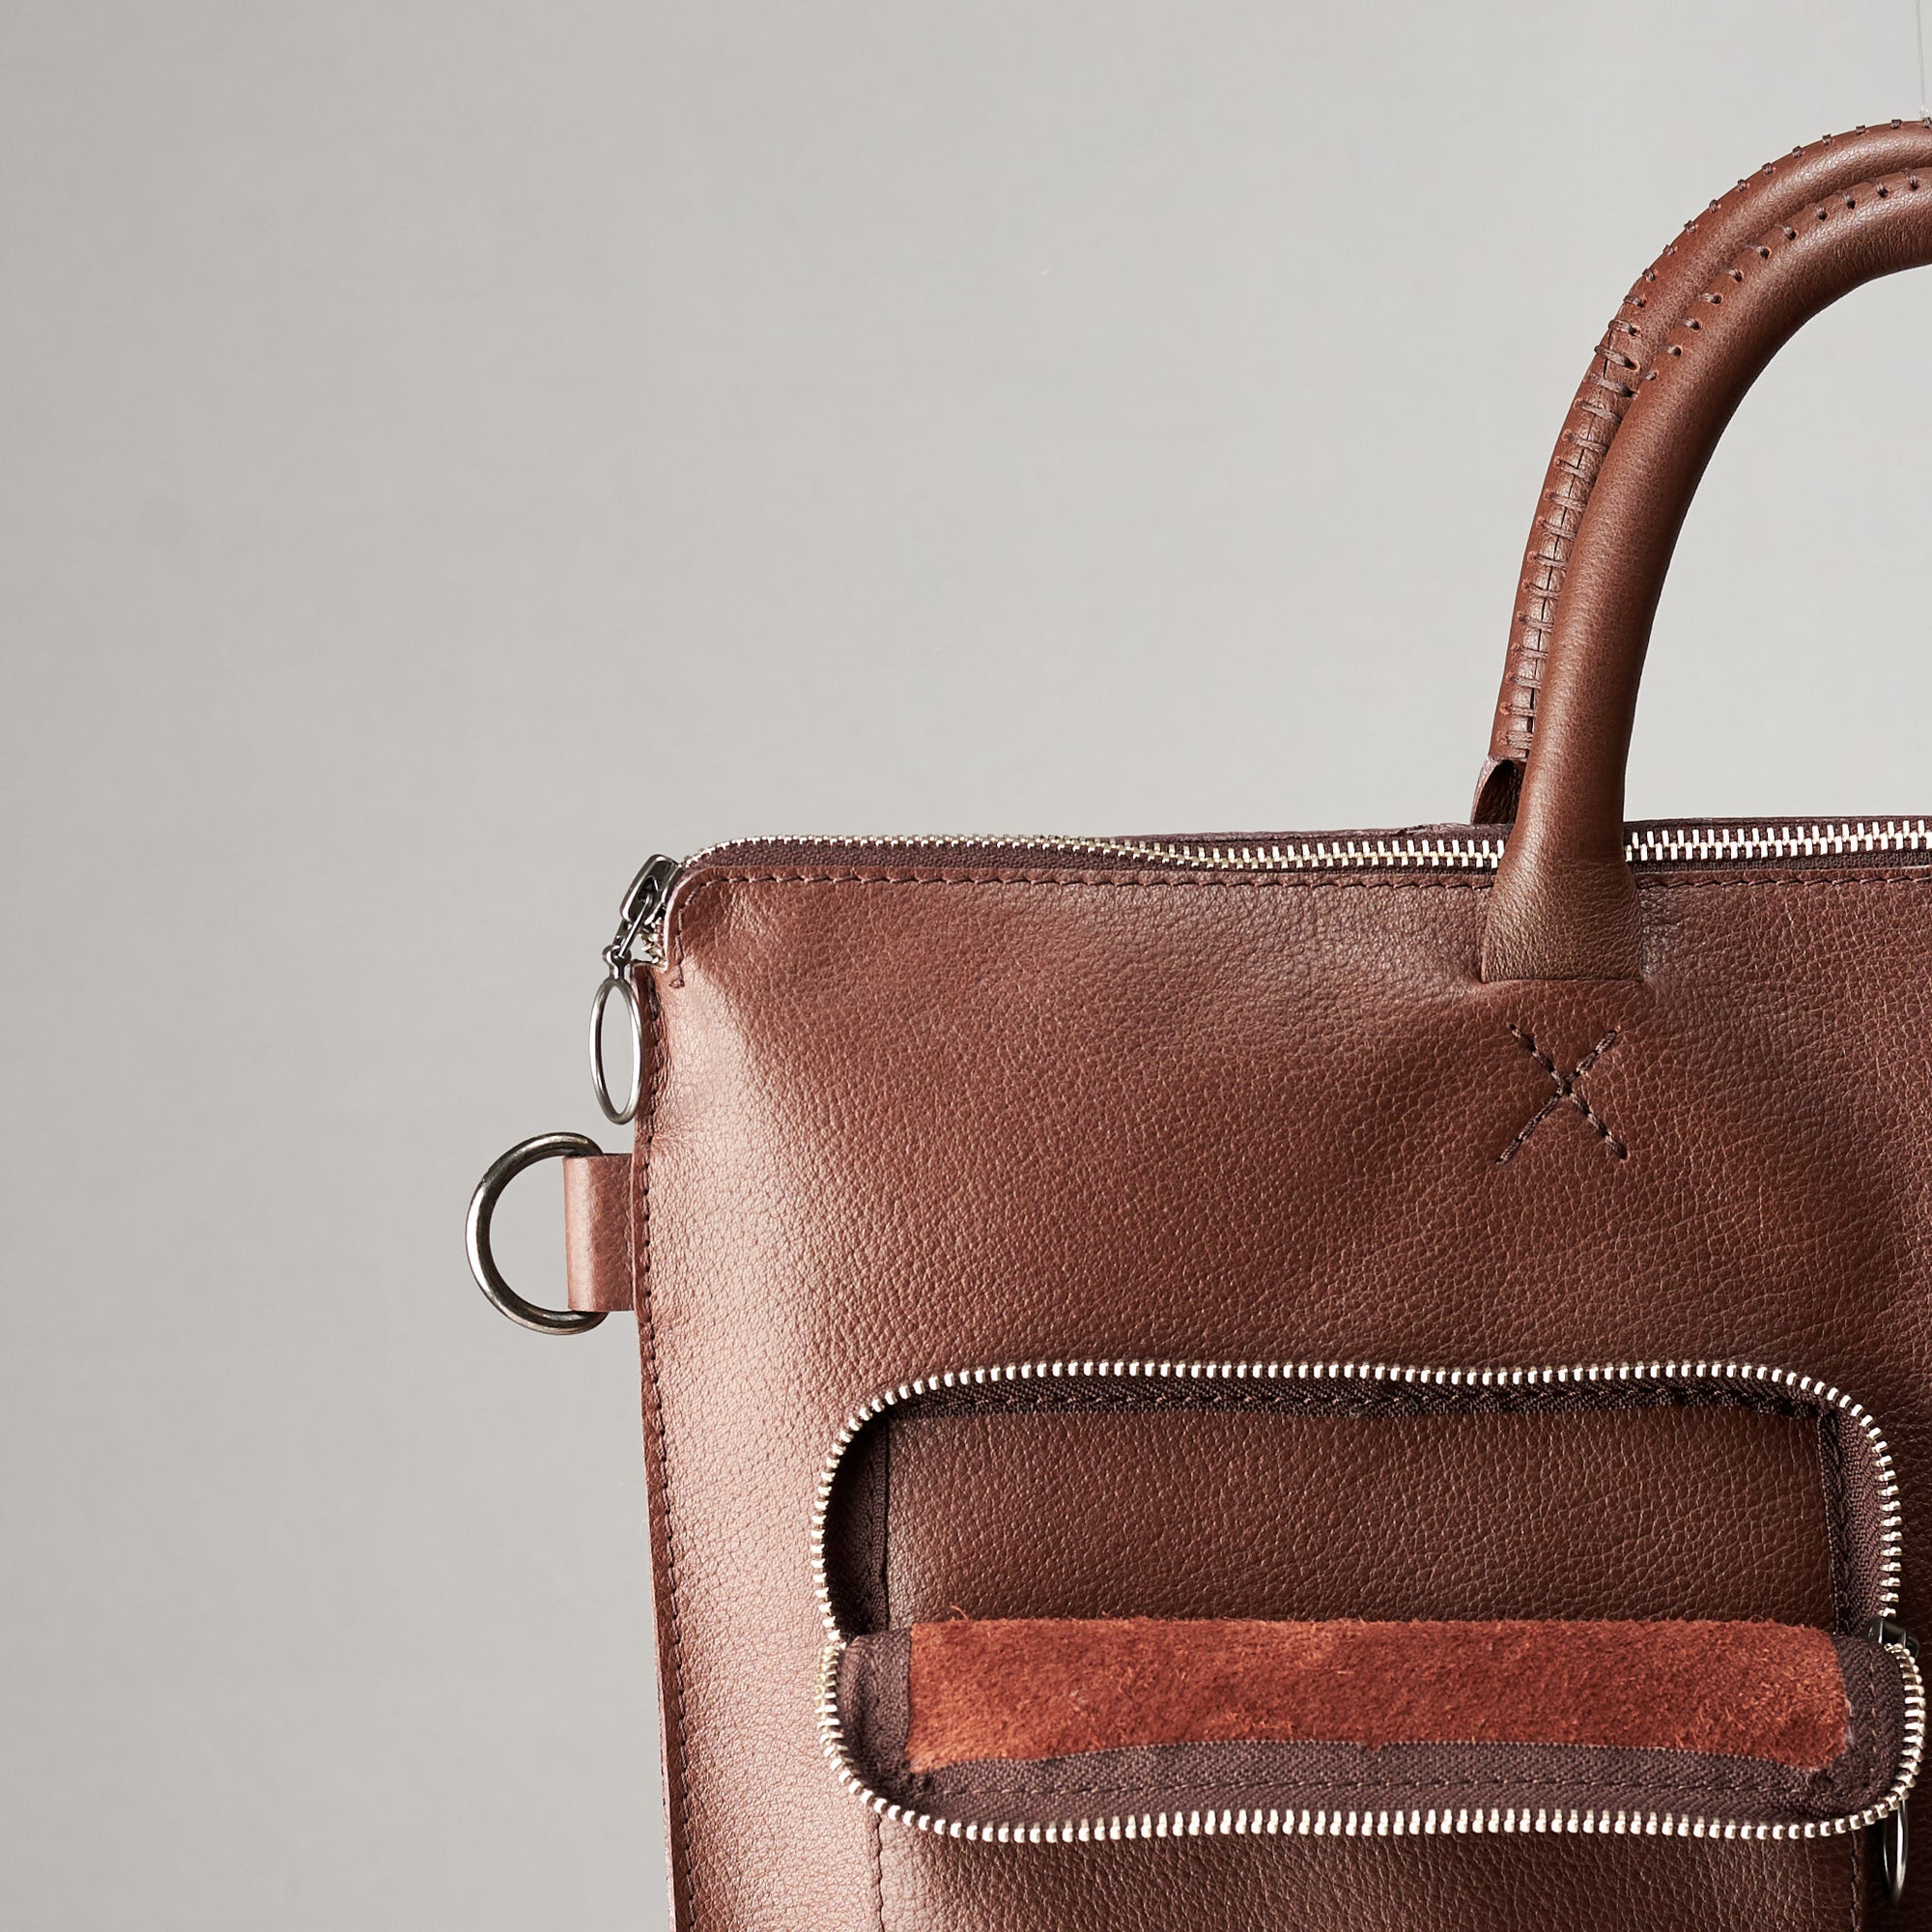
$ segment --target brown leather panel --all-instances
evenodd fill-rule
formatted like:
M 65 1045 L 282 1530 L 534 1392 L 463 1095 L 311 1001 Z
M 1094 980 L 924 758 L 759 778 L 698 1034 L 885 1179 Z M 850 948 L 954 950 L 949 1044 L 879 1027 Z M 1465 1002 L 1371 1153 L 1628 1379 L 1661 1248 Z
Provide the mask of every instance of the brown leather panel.
M 1861 1835 L 1790 1844 L 1719 1843 L 1654 1838 L 1538 1837 L 1201 1839 L 1097 1847 L 1018 1847 L 943 1842 L 887 1828 L 880 1836 L 880 1911 L 869 1922 L 885 1932 L 1033 1932 L 1052 1926 L 1090 1932 L 1856 1932 L 1863 1923 Z
M 1653 1408 L 1605 1413 L 1411 1416 L 1395 1422 L 1242 1413 L 912 1416 L 892 1423 L 887 1555 L 891 1621 L 915 1622 L 947 1616 L 1537 1617 L 1758 1617 L 1828 1627 L 1833 1623 L 1833 1578 L 1816 1421 L 1733 1410 Z
M 1539 715 L 1515 826 L 1496 876 L 1482 958 L 1486 980 L 1635 978 L 1645 966 L 1634 886 L 1622 847 L 1625 768 L 1651 625 L 1682 523 L 1705 467 L 1733 412 L 1773 355 L 1804 322 L 1864 282 L 1932 261 L 1932 171 L 1889 175 L 1807 206 L 1733 257 L 1644 372 L 1577 529 L 1542 681 Z
M 567 1157 L 562 1161 L 568 1306 L 575 1311 L 630 1310 L 634 1304 L 633 1266 L 631 1249 L 631 1153 Z
M 1649 366 L 1668 331 L 1681 323 L 1732 257 L 1795 209 L 1877 177 L 1932 165 L 1932 125 L 1898 121 L 1804 145 L 1758 170 L 1693 218 L 1635 283 L 1598 347 L 1557 439 L 1523 559 L 1490 749 L 1471 818 L 1481 824 L 1514 819 L 1521 772 L 1536 723 L 1535 708 L 1550 634 L 1563 593 L 1571 550 L 1607 450 L 1616 436 L 1643 370 Z
M 1211 1847 L 1239 1864 L 1217 1899 L 1185 1883 L 1194 1847 L 1072 1849 L 993 1869 L 978 1847 L 886 1845 L 823 1766 L 811 1708 L 821 1632 L 805 1556 L 822 1457 L 849 1410 L 871 1390 L 939 1367 L 1070 1352 L 1488 1363 L 1707 1357 L 1787 1363 L 1855 1393 L 1890 1435 L 1914 1535 L 1932 1442 L 1932 1122 L 1912 1043 L 1932 1022 L 1932 905 L 1924 867 L 1790 873 L 1763 867 L 1648 880 L 1639 891 L 1651 969 L 1644 982 L 1483 984 L 1477 974 L 1486 891 L 1466 876 L 983 880 L 965 873 L 790 879 L 700 872 L 680 889 L 639 1244 L 649 1252 L 653 1490 L 673 1800 L 689 1862 L 680 1909 L 703 1932 L 799 1932 L 875 1925 L 881 1883 L 898 1927 L 1075 1929 L 1270 1921 L 1358 1929 L 1384 1909 L 1435 1926 L 1530 1924 L 1774 1926 L 1851 1922 L 1846 1847 L 1523 1843 L 1344 1848 Z M 1512 1027 L 1571 1065 L 1613 1026 L 1621 1043 L 1590 1073 L 1591 1099 L 1630 1151 L 1618 1161 L 1579 1115 L 1554 1115 L 1508 1164 L 1497 1158 L 1549 1093 Z M 1907 1548 L 1905 1618 L 1914 1620 L 1918 1571 Z M 1896 1922 L 1923 1924 L 1920 1889 Z
M 1229 1741 L 1308 1741 L 1379 1747 L 1400 1743 L 1554 1745 L 1699 1752 L 1766 1760 L 1804 1771 L 1822 1771 L 1845 1750 L 1849 1710 L 1833 1640 L 1823 1630 L 1767 1622 L 1567 1620 L 1455 1622 L 961 1618 L 912 1627 L 907 1767 L 917 1774 L 978 1759 L 1033 1759 L 1137 1747 Z

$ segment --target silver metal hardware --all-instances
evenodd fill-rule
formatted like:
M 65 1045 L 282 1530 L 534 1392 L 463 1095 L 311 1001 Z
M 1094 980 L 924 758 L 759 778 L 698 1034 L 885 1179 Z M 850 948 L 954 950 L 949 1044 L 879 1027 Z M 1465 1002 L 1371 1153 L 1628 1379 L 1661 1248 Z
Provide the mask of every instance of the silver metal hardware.
M 1163 864 L 1194 870 L 1293 871 L 1366 870 L 1494 872 L 1506 840 L 1484 827 L 1436 833 L 1328 834 L 1227 845 L 1136 838 L 1111 839 L 1051 835 L 779 835 L 706 848 L 684 862 L 688 870 L 747 843 L 820 849 L 887 847 L 916 854 L 1029 851 L 1052 858 Z M 1919 855 L 1932 852 L 1932 819 L 1921 816 L 1841 820 L 1775 820 L 1723 824 L 1686 822 L 1630 826 L 1624 854 L 1631 864 L 1728 864 L 1829 857 Z
M 641 1100 L 645 1060 L 643 1012 L 632 978 L 636 963 L 661 964 L 663 960 L 661 919 L 683 866 L 666 855 L 653 855 L 635 875 L 623 896 L 616 932 L 602 953 L 608 972 L 594 996 L 590 1018 L 588 1051 L 592 1088 L 601 1110 L 613 1124 L 625 1124 L 634 1120 Z M 632 1052 L 631 1073 L 621 1108 L 612 1096 L 604 1055 L 604 1019 L 611 997 L 621 999 L 628 1018 Z
M 617 928 L 602 955 L 611 974 L 617 977 L 636 957 L 656 965 L 663 961 L 661 932 L 652 929 L 667 906 L 669 895 L 684 867 L 678 860 L 661 854 L 650 857 L 634 877 L 623 895 Z
M 1889 1647 L 1903 1647 L 1917 1660 L 1920 1654 L 1920 1646 L 1914 1634 L 1895 1618 L 1888 1614 L 1874 1619 L 1865 1632 L 1867 1639 Z
M 1902 1801 L 1894 1811 L 1875 1828 L 1876 1849 L 1879 1877 L 1888 1901 L 1896 1907 L 1902 1900 L 1908 1870 L 1909 1830 L 1908 1804 Z M 1921 1647 L 1914 1634 L 1892 1616 L 1883 1616 L 1874 1620 L 1867 1630 L 1867 1637 L 1889 1648 L 1902 1649 L 1917 1661 Z
M 1903 1887 L 1906 1828 L 1900 1815 L 1919 1769 L 1925 1742 L 1926 1699 L 1914 1640 L 1892 1615 L 1899 1590 L 1902 1527 L 1895 1472 L 1889 1447 L 1872 1417 L 1854 1399 L 1817 1378 L 1761 1365 L 1710 1360 L 1474 1369 L 1453 1369 L 1378 1363 L 1063 1359 L 981 1366 L 930 1375 L 885 1390 L 848 1416 L 821 1468 L 812 1515 L 810 1554 L 814 1591 L 826 1634 L 817 1686 L 816 1718 L 821 1748 L 842 1789 L 887 1822 L 941 1837 L 1003 1844 L 1093 1843 L 1219 1835 L 1368 1837 L 1482 1833 L 1588 1833 L 1757 1841 L 1830 1838 L 1872 1827 L 1885 1828 L 1878 1849 L 1887 1884 Z M 952 1817 L 902 1806 L 870 1787 L 848 1754 L 838 1701 L 839 1667 L 849 1640 L 833 1608 L 825 1551 L 833 1491 L 843 1458 L 862 1431 L 878 1416 L 930 1393 L 984 1384 L 1110 1380 L 1138 1381 L 1398 1383 L 1468 1388 L 1623 1383 L 1755 1383 L 1801 1394 L 1857 1423 L 1866 1438 L 1878 1483 L 1882 1518 L 1877 1567 L 1880 1614 L 1866 1633 L 1894 1660 L 1902 1680 L 1905 1719 L 1898 1769 L 1888 1791 L 1872 1804 L 1843 1817 L 1789 1823 L 1641 1810 L 1589 1810 L 1522 1804 L 1434 1809 L 1198 1809 L 1070 1817 L 1054 1824 L 1014 1825 Z
M 645 1060 L 644 1025 L 640 1003 L 628 971 L 607 975 L 594 995 L 589 1025 L 588 1049 L 591 1083 L 600 1108 L 612 1124 L 624 1124 L 634 1121 L 641 1100 Z M 609 1087 L 604 1052 L 604 1026 L 606 1008 L 613 995 L 621 1000 L 627 1013 L 631 1042 L 631 1070 L 626 1095 L 621 1108 L 613 1099 Z
M 532 1165 L 554 1158 L 602 1155 L 598 1143 L 580 1133 L 560 1132 L 537 1136 L 514 1146 L 488 1167 L 471 1197 L 467 1223 L 467 1247 L 471 1271 L 484 1295 L 505 1316 L 532 1331 L 549 1335 L 579 1334 L 593 1328 L 605 1319 L 605 1311 L 554 1310 L 531 1303 L 511 1289 L 496 1264 L 491 1245 L 491 1226 L 496 1205 L 510 1180 Z
M 1140 838 L 1104 839 L 1045 835 L 803 836 L 711 846 L 682 862 L 661 854 L 648 859 L 625 889 L 616 931 L 602 954 L 608 973 L 593 998 L 588 1061 L 599 1109 L 614 1125 L 633 1122 L 642 1099 L 645 1024 L 633 968 L 664 963 L 664 917 L 676 883 L 684 873 L 747 843 L 814 850 L 885 848 L 912 855 L 1028 852 L 1048 860 L 1166 866 L 1193 871 L 1416 871 L 1494 872 L 1504 852 L 1504 838 L 1471 828 L 1440 833 L 1340 834 L 1225 845 Z M 1634 826 L 1628 831 L 1624 852 L 1631 863 L 1713 865 L 1838 857 L 1900 855 L 1918 861 L 1932 849 L 1932 821 L 1923 818 L 1781 821 L 1722 825 L 1690 823 Z M 621 1105 L 612 1092 L 604 1052 L 604 1022 L 611 999 L 623 1002 L 631 1037 L 632 1066 Z
M 1888 1902 L 1894 1906 L 1902 1902 L 1908 1868 L 1909 1828 L 1909 1804 L 1902 1800 L 1896 1809 L 1876 1828 L 1880 1877 Z

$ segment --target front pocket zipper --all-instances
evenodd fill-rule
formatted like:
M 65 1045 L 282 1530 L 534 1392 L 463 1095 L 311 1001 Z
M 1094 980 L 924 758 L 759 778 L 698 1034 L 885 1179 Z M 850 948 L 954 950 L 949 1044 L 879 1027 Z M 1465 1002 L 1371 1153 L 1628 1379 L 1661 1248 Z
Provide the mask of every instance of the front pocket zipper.
M 1175 1362 L 1081 1359 L 989 1366 L 922 1378 L 879 1394 L 847 1418 L 822 1470 L 813 1515 L 811 1555 L 814 1587 L 828 1637 L 819 1668 L 818 1723 L 821 1745 L 841 1786 L 884 1819 L 939 1836 L 1003 1844 L 1095 1843 L 1218 1835 L 1370 1836 L 1552 1833 L 1768 1840 L 1840 1836 L 1883 1821 L 1902 1806 L 1923 1751 L 1924 1695 L 1908 1636 L 1894 1624 L 1901 1547 L 1898 1497 L 1889 1453 L 1872 1417 L 1835 1387 L 1785 1371 L 1730 1362 L 1623 1364 L 1477 1370 L 1348 1363 Z M 896 1412 L 1012 1412 L 1099 1409 L 1124 1403 L 1162 1409 L 1221 1408 L 1388 1416 L 1678 1405 L 1742 1406 L 1814 1416 L 1837 1430 L 1849 1543 L 1861 1552 L 1846 1620 L 1875 1633 L 1871 1642 L 1831 1639 L 1889 1701 L 1896 1735 L 1863 1789 L 1867 1800 L 1837 1815 L 1761 1817 L 1670 1804 L 1553 1802 L 1541 1777 L 1492 1792 L 1489 1802 L 1424 1803 L 1412 1766 L 1482 1751 L 1480 1744 L 1385 1744 L 1366 1761 L 1409 1787 L 1398 1802 L 1122 1804 L 1082 1812 L 1029 1800 L 1036 1816 L 1018 1816 L 1013 1803 L 986 1807 L 1009 1815 L 959 1815 L 964 1807 L 925 1804 L 884 1791 L 855 1757 L 841 1708 L 841 1676 L 875 1663 L 864 1648 L 880 1642 L 842 1628 L 828 1569 L 827 1539 L 849 1449 L 875 1423 Z M 1506 1640 L 1594 1627 L 1531 1624 L 1498 1629 Z M 1384 1638 L 1434 1628 L 1455 1638 L 1456 1626 L 1347 1626 Z M 1180 1749 L 1244 1752 L 1259 1763 L 1274 1746 L 1232 1743 Z M 1676 1751 L 1655 1760 L 1673 1777 L 1703 1760 Z M 1523 1763 L 1522 1747 L 1502 1744 L 1495 1764 Z M 1767 1631 L 1770 1626 L 1676 1626 L 1681 1631 Z M 1642 1637 L 1658 1626 L 1595 1626 Z M 1253 1626 L 1264 1635 L 1324 1627 Z M 1888 1659 L 1897 1683 L 1870 1675 Z M 1871 1717 L 1854 1698 L 1854 1730 Z M 1259 1774 L 1244 1773 L 1220 1781 L 1250 1784 Z M 1794 1642 L 1823 1634 L 1788 1632 Z

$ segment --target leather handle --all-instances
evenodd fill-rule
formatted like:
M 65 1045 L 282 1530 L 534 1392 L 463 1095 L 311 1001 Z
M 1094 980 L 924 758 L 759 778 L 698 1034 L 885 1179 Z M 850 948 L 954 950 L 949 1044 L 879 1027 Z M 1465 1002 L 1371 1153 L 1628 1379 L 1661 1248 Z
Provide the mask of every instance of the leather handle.
M 1932 173 L 1913 170 L 1836 191 L 1772 228 L 1734 258 L 1663 339 L 1602 461 L 1575 536 L 1548 645 L 1518 815 L 1491 896 L 1482 966 L 1484 980 L 1630 979 L 1641 974 L 1635 887 L 1623 853 L 1624 769 L 1650 629 L 1679 530 L 1704 469 L 1735 409 L 1779 347 L 1810 318 L 1867 280 L 1932 262 Z
M 1545 478 L 1524 554 L 1488 757 L 1479 778 L 1471 823 L 1504 823 L 1516 816 L 1523 763 L 1532 741 L 1549 640 L 1562 601 L 1574 543 L 1605 461 L 1636 391 L 1637 383 L 1667 336 L 1736 255 L 1797 212 L 1877 177 L 1932 168 L 1932 124 L 1895 121 L 1824 138 L 1767 164 L 1695 216 L 1635 283 L 1600 342 L 1564 422 Z

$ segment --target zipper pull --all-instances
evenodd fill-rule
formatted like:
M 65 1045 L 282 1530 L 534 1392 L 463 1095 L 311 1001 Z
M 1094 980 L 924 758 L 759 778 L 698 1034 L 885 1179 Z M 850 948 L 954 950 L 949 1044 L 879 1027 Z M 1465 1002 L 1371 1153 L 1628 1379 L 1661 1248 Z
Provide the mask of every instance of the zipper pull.
M 1902 1902 L 1907 1873 L 1909 1835 L 1908 1805 L 1904 1800 L 1875 1829 L 1879 1887 L 1884 1895 L 1893 1907 Z M 1894 1617 L 1882 1616 L 1872 1621 L 1865 1634 L 1869 1640 L 1904 1653 L 1916 1662 L 1921 1647 L 1913 1633 Z
M 633 879 L 622 898 L 617 929 L 601 954 L 611 975 L 627 977 L 624 970 L 638 959 L 656 966 L 664 963 L 662 916 L 683 867 L 681 862 L 661 854 L 650 857 Z M 633 953 L 640 939 L 642 948 Z
M 661 854 L 648 859 L 624 893 L 616 931 L 601 954 L 608 971 L 594 997 L 590 1017 L 588 1047 L 592 1090 L 602 1112 L 615 1125 L 634 1120 L 642 1096 L 645 1058 L 643 1015 L 631 974 L 636 963 L 664 964 L 664 913 L 684 866 L 678 861 Z M 631 1037 L 632 1069 L 622 1106 L 612 1096 L 605 1065 L 603 1036 L 606 1009 L 613 995 L 624 1004 Z

